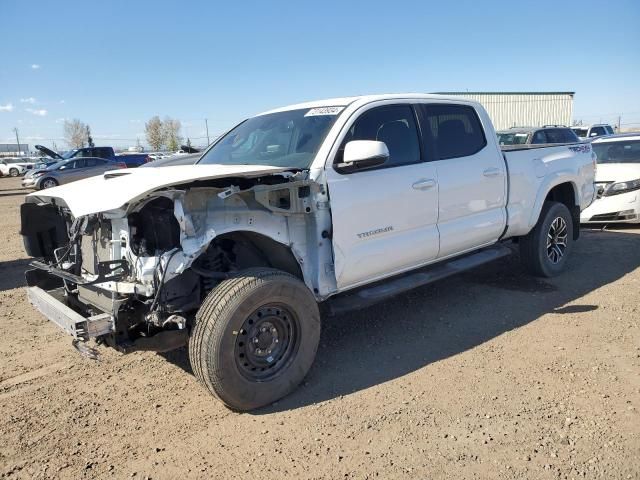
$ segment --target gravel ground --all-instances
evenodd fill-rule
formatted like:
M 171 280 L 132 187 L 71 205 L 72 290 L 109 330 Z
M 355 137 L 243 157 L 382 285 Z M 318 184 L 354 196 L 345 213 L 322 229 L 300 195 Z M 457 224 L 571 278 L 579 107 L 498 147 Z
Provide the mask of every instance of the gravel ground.
M 537 478 L 640 479 L 640 228 L 583 232 L 567 272 L 554 280 L 536 280 L 524 275 L 513 257 L 402 296 L 378 306 L 347 315 L 325 319 L 317 361 L 298 391 L 268 408 L 245 414 L 232 413 L 211 397 L 194 381 L 184 349 L 167 354 L 137 353 L 125 356 L 104 349 L 98 362 L 77 355 L 68 338 L 30 307 L 25 297 L 23 275 L 27 262 L 18 233 L 21 192 L 18 179 L 0 179 L 0 316 L 4 333 L 0 339 L 0 478 L 310 478 Z

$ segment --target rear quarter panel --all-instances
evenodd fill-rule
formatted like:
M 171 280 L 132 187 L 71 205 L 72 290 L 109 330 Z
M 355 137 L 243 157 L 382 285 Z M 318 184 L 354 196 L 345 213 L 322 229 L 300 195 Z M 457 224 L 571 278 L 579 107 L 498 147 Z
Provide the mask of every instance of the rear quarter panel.
M 534 227 L 538 220 L 546 196 L 555 186 L 569 182 L 573 187 L 576 203 L 582 211 L 591 204 L 595 195 L 595 159 L 590 144 L 576 144 L 522 149 L 504 152 L 509 172 L 509 197 L 507 206 L 508 228 L 505 237 L 511 237 L 525 235 Z

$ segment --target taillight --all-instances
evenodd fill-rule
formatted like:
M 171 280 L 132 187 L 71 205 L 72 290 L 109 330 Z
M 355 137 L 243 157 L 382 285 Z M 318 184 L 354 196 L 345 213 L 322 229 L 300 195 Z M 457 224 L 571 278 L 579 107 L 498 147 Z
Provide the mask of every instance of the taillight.
M 122 162 L 117 162 L 116 166 L 118 167 L 116 168 L 127 168 L 127 167 L 126 163 Z

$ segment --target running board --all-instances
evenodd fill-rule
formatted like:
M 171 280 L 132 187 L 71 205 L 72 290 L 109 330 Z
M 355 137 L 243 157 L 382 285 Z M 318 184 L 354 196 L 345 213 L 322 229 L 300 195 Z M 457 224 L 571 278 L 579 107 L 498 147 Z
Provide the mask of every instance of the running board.
M 370 286 L 362 288 L 352 293 L 347 293 L 333 297 L 325 302 L 326 312 L 330 315 L 336 315 L 350 311 L 364 308 L 402 293 L 434 282 L 509 255 L 514 251 L 510 248 L 502 245 L 495 245 L 470 254 L 432 265 L 375 283 Z

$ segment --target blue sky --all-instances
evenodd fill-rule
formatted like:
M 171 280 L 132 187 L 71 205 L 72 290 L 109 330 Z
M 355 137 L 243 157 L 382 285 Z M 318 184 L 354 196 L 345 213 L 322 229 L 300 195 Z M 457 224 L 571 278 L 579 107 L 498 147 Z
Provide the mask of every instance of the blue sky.
M 62 146 L 62 123 L 64 118 L 78 118 L 90 125 L 98 145 L 132 146 L 138 136 L 144 143 L 144 122 L 155 114 L 181 119 L 183 132 L 199 143 L 203 142 L 205 117 L 213 136 L 247 116 L 277 106 L 313 99 L 370 93 L 456 91 L 575 91 L 574 118 L 590 121 L 614 121 L 622 114 L 622 123 L 640 125 L 640 1 L 542 1 L 530 2 L 328 1 L 183 2 L 153 1 L 52 1 L 0 0 L 0 142 L 13 140 L 12 128 L 18 126 L 23 142 Z

